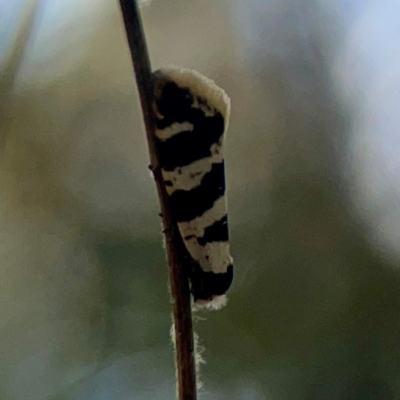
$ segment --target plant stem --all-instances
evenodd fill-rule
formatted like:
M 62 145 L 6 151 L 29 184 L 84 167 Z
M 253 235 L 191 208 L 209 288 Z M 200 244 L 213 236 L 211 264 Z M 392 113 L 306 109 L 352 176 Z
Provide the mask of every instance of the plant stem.
M 163 223 L 169 272 L 171 292 L 173 303 L 173 310 L 175 334 L 176 368 L 178 400 L 196 400 L 196 381 L 191 304 L 188 275 L 182 261 L 181 240 L 176 224 L 171 215 L 168 205 L 168 196 L 162 178 L 160 166 L 158 162 L 153 111 L 152 107 L 154 94 L 150 62 L 139 10 L 135 0 L 119 0 L 125 26 L 126 33 L 137 83 L 145 126 L 151 163 L 150 169 L 152 170 L 157 188 L 161 209 L 161 215 Z

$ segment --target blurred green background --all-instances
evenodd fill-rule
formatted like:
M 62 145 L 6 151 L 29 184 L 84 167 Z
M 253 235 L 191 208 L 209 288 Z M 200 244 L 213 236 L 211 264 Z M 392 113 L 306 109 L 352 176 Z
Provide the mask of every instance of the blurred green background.
M 255 0 L 153 0 L 141 9 L 154 69 L 173 64 L 197 69 L 226 90 L 232 101 L 230 128 L 225 142 L 232 253 L 237 271 L 227 307 L 218 313 L 199 312 L 196 327 L 207 363 L 202 367 L 200 399 L 335 400 L 400 399 L 400 286 L 399 127 L 400 75 L 399 6 L 395 1 Z M 0 0 L 0 375 L 0 400 L 79 400 L 173 399 L 175 390 L 173 352 L 169 336 L 171 320 L 166 268 L 155 187 L 148 170 L 148 155 L 130 59 L 117 1 Z

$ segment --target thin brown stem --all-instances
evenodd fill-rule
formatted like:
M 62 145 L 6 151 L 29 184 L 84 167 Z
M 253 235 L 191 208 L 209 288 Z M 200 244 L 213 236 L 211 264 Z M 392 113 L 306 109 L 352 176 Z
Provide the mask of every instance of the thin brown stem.
M 191 304 L 188 276 L 182 261 L 181 240 L 168 206 L 168 198 L 162 178 L 158 160 L 155 136 L 155 129 L 152 104 L 154 95 L 150 62 L 139 10 L 135 0 L 119 0 L 125 26 L 126 33 L 137 83 L 145 126 L 151 163 L 150 167 L 154 175 L 161 207 L 161 215 L 163 222 L 167 256 L 169 267 L 169 272 L 173 309 L 175 334 L 176 364 L 178 384 L 178 400 L 196 400 L 196 382 Z

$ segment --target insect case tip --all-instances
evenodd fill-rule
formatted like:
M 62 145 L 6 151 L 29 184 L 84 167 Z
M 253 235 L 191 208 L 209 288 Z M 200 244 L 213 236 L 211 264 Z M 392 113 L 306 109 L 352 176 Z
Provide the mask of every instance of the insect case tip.
M 211 300 L 207 300 L 199 299 L 195 301 L 194 306 L 195 309 L 205 309 L 213 311 L 219 310 L 226 306 L 228 299 L 226 295 L 222 295 L 218 296 L 214 296 Z

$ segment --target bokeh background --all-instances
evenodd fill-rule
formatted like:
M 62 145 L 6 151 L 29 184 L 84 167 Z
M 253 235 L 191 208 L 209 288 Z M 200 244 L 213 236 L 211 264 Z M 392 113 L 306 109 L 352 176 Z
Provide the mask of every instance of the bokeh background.
M 202 367 L 200 399 L 277 400 L 400 400 L 400 154 L 400 46 L 399 3 L 394 0 L 154 0 L 143 3 L 142 12 L 153 68 L 173 64 L 194 68 L 216 81 L 232 98 L 232 116 L 226 143 L 226 159 L 231 236 L 236 275 L 228 306 L 220 312 L 198 314 L 196 326 L 207 363 Z M 173 399 L 175 390 L 173 352 L 169 336 L 171 320 L 166 267 L 155 188 L 148 171 L 148 155 L 133 75 L 119 8 L 116 0 L 0 0 L 0 398 L 6 400 L 86 400 Z

